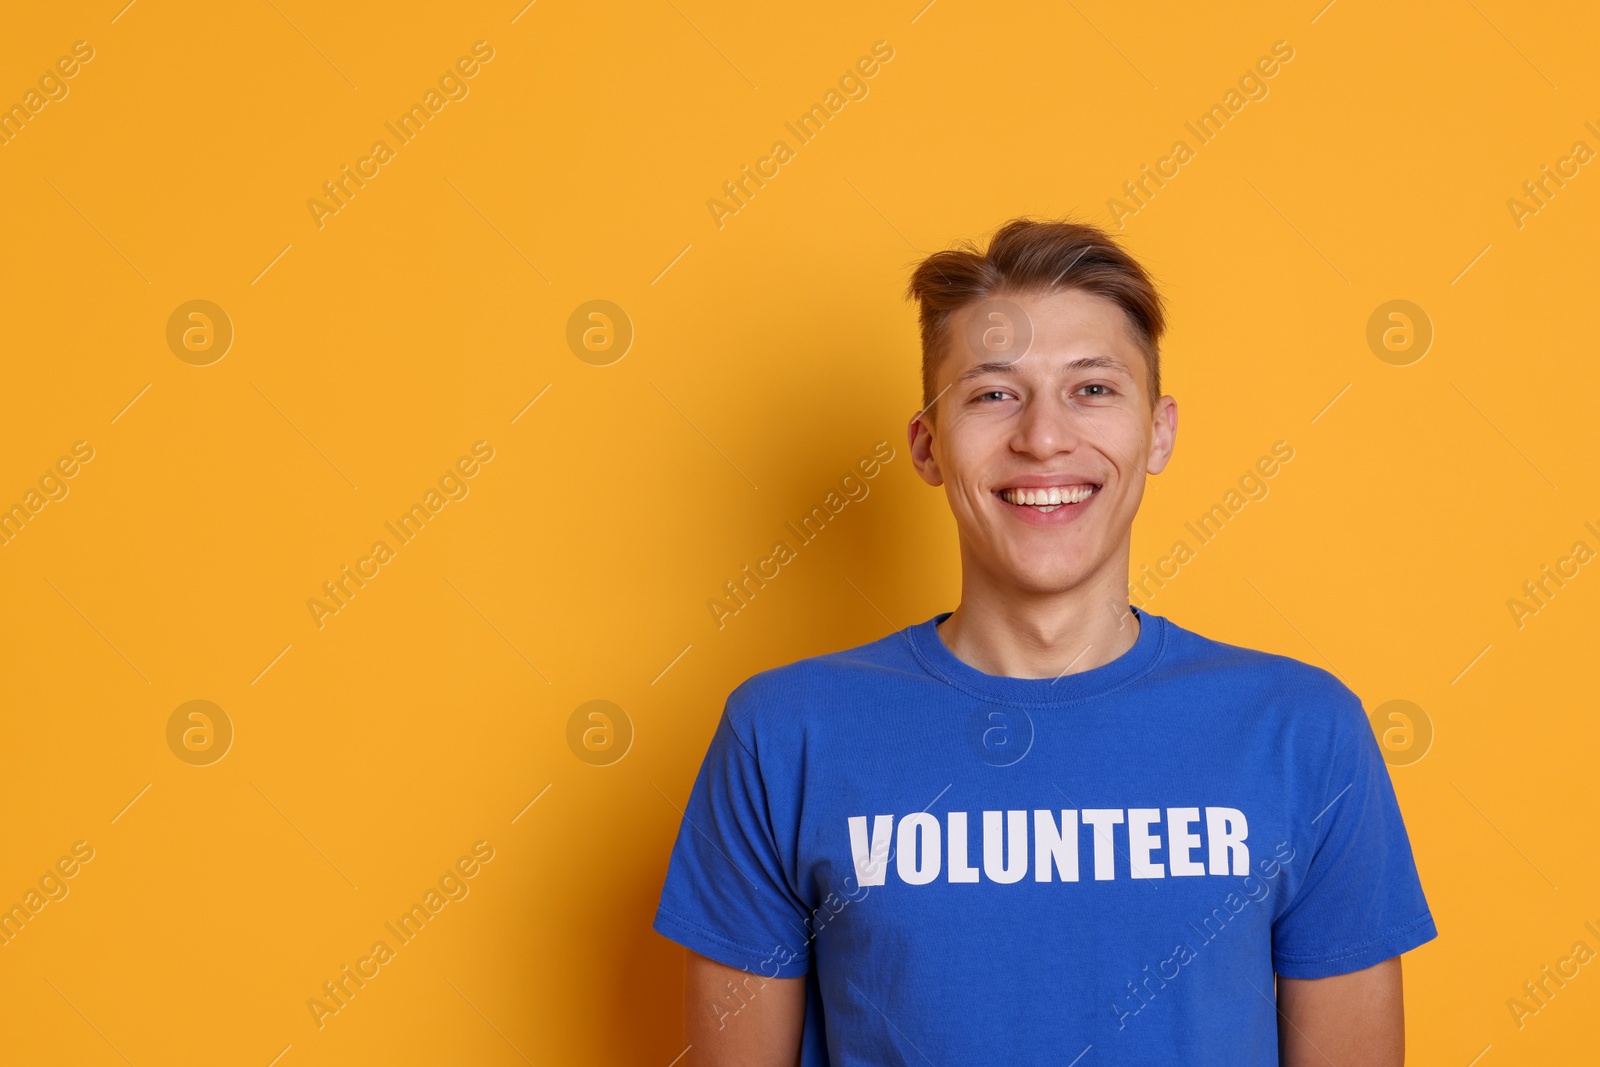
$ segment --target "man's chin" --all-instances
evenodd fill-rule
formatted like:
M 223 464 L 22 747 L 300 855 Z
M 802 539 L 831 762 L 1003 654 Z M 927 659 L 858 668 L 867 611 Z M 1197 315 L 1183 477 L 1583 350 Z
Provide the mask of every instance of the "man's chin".
M 1018 592 L 1027 595 L 1047 596 L 1065 594 L 1082 587 L 1092 574 L 1092 568 L 1086 565 L 1064 565 L 1057 560 L 1017 565 L 1001 565 L 995 569 L 1005 582 Z

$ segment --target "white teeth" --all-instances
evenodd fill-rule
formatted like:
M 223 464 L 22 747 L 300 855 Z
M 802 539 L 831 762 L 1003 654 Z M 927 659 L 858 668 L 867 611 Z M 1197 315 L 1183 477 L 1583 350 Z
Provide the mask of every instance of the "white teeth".
M 1080 486 L 1073 488 L 1051 487 L 1038 489 L 1022 488 L 1006 489 L 1001 491 L 1000 497 L 1008 503 L 1038 507 L 1047 512 L 1066 505 L 1081 503 L 1096 491 L 1092 486 Z

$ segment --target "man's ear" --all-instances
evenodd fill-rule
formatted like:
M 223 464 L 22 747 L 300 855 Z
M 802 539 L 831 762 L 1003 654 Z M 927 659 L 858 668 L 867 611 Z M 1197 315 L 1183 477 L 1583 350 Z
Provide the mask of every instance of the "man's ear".
M 1177 424 L 1177 406 L 1174 398 L 1169 395 L 1160 398 L 1152 415 L 1152 429 L 1150 449 L 1147 458 L 1146 470 L 1148 474 L 1158 474 L 1162 472 L 1170 460 L 1175 444 Z
M 913 465 L 922 479 L 931 486 L 941 486 L 944 480 L 933 452 L 933 437 L 934 429 L 930 413 L 925 409 L 910 420 L 907 429 L 909 449 Z

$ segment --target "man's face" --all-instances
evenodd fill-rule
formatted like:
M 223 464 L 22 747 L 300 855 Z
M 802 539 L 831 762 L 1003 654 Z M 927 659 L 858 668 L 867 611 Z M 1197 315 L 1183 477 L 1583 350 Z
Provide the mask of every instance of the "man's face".
M 1063 592 L 1121 571 L 1114 583 L 1119 592 L 1126 583 L 1129 536 L 1147 475 L 1161 472 L 1171 455 L 1176 431 L 1176 404 L 1171 397 L 1161 397 L 1152 412 L 1145 360 L 1126 314 L 1110 299 L 1076 290 L 982 299 L 952 315 L 936 385 L 938 398 L 928 412 L 913 418 L 908 429 L 913 460 L 925 482 L 944 486 L 961 538 L 964 567 L 978 570 L 972 577 L 1030 593 Z

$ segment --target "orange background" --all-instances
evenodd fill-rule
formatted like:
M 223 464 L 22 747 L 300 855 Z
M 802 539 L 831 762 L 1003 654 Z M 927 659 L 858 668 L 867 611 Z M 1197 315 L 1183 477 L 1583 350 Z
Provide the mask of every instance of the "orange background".
M 1172 301 L 1164 375 L 1182 413 L 1176 460 L 1152 485 L 1134 532 L 1134 568 L 1156 561 L 1280 439 L 1295 456 L 1147 605 L 1192 630 L 1334 668 L 1369 705 L 1411 700 L 1434 736 L 1420 759 L 1398 741 L 1392 771 L 1442 937 L 1406 958 L 1409 1045 L 1414 1063 L 1546 1064 L 1592 1055 L 1600 997 L 1593 963 L 1518 1029 L 1506 1002 L 1600 923 L 1592 657 L 1600 579 L 1590 562 L 1519 628 L 1507 602 L 1600 524 L 1590 399 L 1599 384 L 1591 321 L 1600 180 L 1586 164 L 1537 213 L 1517 218 L 1506 202 L 1600 126 L 1596 12 L 1587 5 L 1250 3 L 1222 15 L 1181 5 L 880 3 L 409 4 L 363 10 L 292 0 L 221 5 L 107 1 L 13 11 L 0 42 L 0 101 L 20 101 L 80 39 L 95 53 L 0 151 L 10 254 L 0 259 L 5 335 L 0 504 L 20 503 L 78 440 L 94 455 L 0 552 L 6 655 L 1 903 L 19 902 L 79 840 L 94 854 L 0 951 L 0 1061 L 99 1064 L 565 1063 L 666 1065 L 681 1053 L 680 949 L 647 930 L 682 806 L 727 691 L 757 669 L 866 641 L 954 606 L 958 576 L 950 518 L 906 462 L 902 425 L 919 404 L 914 319 L 900 292 L 916 257 L 1024 212 L 1111 221 L 1107 205 L 1280 40 L 1295 54 L 1120 230 Z M 706 604 L 881 439 L 897 452 L 860 500 L 720 630 Z M 307 1005 L 480 840 L 494 851 L 454 900 L 319 1029 Z M 320 229 L 307 205 L 480 40 L 494 57 Z M 480 440 L 494 457 L 320 629 L 307 605 Z M 222 359 L 197 367 L 168 348 L 168 318 L 197 298 L 221 307 L 235 334 Z M 599 367 L 568 348 L 568 317 L 597 298 L 621 307 L 635 335 L 621 359 Z M 220 707 L 235 735 L 220 761 L 193 766 L 168 745 L 168 719 L 192 699 Z M 1422 359 L 1381 360 L 1366 338 L 1373 310 L 1395 298 L 1420 306 L 1435 334 Z M 784 130 L 880 40 L 894 54 L 809 145 Z M 594 699 L 622 708 L 632 746 L 606 766 L 567 739 L 573 710 Z M 720 228 L 706 202 L 783 138 L 794 158 Z

